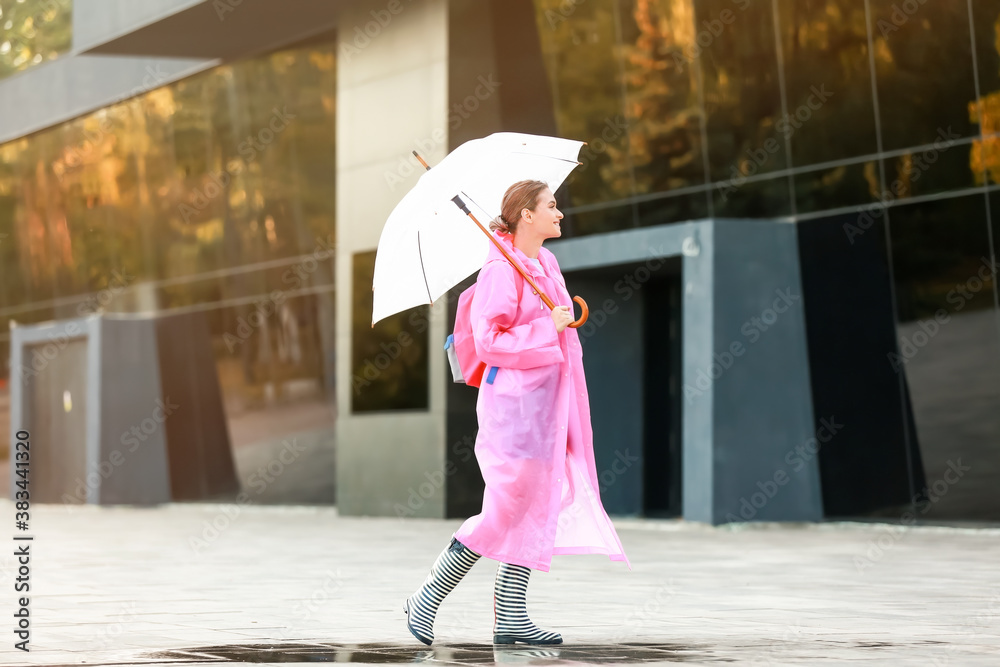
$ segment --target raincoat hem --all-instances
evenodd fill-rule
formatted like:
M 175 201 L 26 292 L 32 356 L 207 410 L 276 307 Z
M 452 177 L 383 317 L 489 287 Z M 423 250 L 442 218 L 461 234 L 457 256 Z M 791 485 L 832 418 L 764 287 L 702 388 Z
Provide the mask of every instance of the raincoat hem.
M 467 548 L 475 553 L 493 560 L 504 563 L 522 566 L 546 572 L 550 570 L 551 562 L 532 561 L 513 556 L 503 556 L 480 549 L 463 538 L 456 533 L 456 538 L 460 542 Z
M 624 562 L 630 571 L 632 570 L 630 563 L 628 559 L 623 552 L 610 552 L 605 549 L 594 547 L 555 547 L 552 552 L 554 556 L 557 555 L 605 555 L 612 561 Z

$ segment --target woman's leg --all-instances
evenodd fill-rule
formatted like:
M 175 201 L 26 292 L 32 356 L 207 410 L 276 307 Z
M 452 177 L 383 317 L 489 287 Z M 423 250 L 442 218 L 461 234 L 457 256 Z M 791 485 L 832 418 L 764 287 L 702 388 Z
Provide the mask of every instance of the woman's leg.
M 407 627 L 418 640 L 430 646 L 433 640 L 433 626 L 437 610 L 442 601 L 454 588 L 481 556 L 473 552 L 453 537 L 448 547 L 439 555 L 422 587 L 404 602 L 404 611 L 407 615 Z
M 495 610 L 494 644 L 513 644 L 518 641 L 529 644 L 562 644 L 562 638 L 560 634 L 541 630 L 529 620 L 526 609 L 526 590 L 531 570 L 523 566 L 500 563 L 495 582 L 494 606 Z

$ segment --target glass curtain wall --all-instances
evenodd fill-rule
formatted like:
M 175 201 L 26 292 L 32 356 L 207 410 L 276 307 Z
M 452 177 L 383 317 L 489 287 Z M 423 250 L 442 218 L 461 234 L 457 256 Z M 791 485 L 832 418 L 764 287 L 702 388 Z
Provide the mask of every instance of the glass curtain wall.
M 332 432 L 334 373 L 334 264 L 336 52 L 333 35 L 300 46 L 219 67 L 39 133 L 0 146 L 0 355 L 9 360 L 9 322 L 24 324 L 83 316 L 95 312 L 154 313 L 198 312 L 208 321 L 234 448 L 307 432 L 318 442 Z M 10 383 L 19 381 L 4 364 L 0 390 L 6 400 Z M 0 428 L 0 439 L 8 439 L 8 428 Z
M 893 0 L 790 0 L 776 3 L 741 0 L 533 0 L 559 135 L 587 141 L 580 167 L 558 194 L 567 218 L 565 236 L 578 236 L 707 217 L 776 218 L 830 227 L 835 233 L 812 236 L 837 239 L 846 249 L 882 247 L 877 257 L 863 257 L 873 276 L 886 276 L 876 289 L 894 318 L 897 340 L 879 355 L 898 378 L 898 393 L 913 410 L 899 416 L 921 460 L 909 460 L 916 478 L 925 477 L 927 488 L 913 488 L 908 507 L 926 519 L 1000 519 L 1000 317 L 996 282 L 1000 161 L 1000 2 L 994 0 L 948 3 L 900 3 Z M 885 244 L 858 244 L 857 234 L 883 234 Z M 869 385 L 845 382 L 861 401 Z M 829 274 L 852 269 L 847 258 Z
M 537 26 L 560 135 L 588 141 L 581 154 L 582 165 L 570 178 L 564 193 L 577 224 L 570 231 L 578 235 L 688 219 L 704 215 L 756 217 L 793 216 L 800 220 L 883 202 L 887 190 L 894 201 L 949 193 L 958 196 L 985 184 L 982 173 L 999 170 L 995 163 L 998 72 L 997 0 L 974 0 L 971 11 L 963 4 L 920 5 L 909 15 L 890 0 L 797 0 L 773 5 L 742 0 L 597 0 L 572 4 L 558 0 L 535 0 Z M 938 155 L 919 159 L 937 143 Z

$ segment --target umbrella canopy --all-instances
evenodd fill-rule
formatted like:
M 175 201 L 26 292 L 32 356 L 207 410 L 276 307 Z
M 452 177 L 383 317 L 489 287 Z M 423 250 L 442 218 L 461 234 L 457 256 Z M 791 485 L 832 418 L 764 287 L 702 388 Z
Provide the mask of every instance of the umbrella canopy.
M 429 304 L 470 275 L 481 268 L 487 257 L 490 240 L 452 200 L 458 194 L 471 210 L 491 219 L 499 214 L 503 196 L 510 186 L 521 180 L 544 180 L 554 192 L 578 164 L 577 157 L 583 142 L 551 137 L 514 133 L 496 133 L 484 138 L 466 142 L 454 150 L 439 164 L 422 175 L 414 188 L 405 195 L 390 215 L 383 229 L 377 251 L 373 281 L 374 301 L 372 324 L 388 316 L 418 305 Z

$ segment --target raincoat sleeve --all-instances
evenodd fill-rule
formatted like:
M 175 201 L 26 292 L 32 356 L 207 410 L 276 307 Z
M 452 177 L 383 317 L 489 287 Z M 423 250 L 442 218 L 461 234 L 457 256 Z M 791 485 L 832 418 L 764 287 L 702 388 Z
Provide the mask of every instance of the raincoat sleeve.
M 564 358 L 555 324 L 552 320 L 548 310 L 539 311 L 540 315 L 529 322 L 514 326 L 519 304 L 518 294 L 519 288 L 514 274 L 515 270 L 507 261 L 487 262 L 480 272 L 471 306 L 475 347 L 478 358 L 490 366 L 523 370 L 553 364 L 562 363 Z

